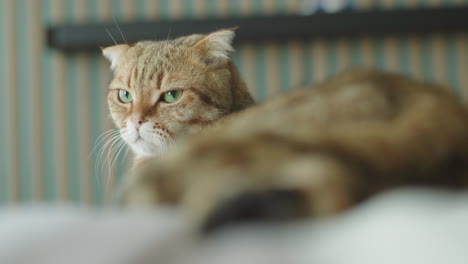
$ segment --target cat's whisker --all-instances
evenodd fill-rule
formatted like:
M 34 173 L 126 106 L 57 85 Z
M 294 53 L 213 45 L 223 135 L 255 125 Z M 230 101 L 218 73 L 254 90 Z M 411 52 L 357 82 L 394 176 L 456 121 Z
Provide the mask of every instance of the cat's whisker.
M 168 134 L 164 134 L 164 136 L 160 137 L 160 141 L 162 142 L 163 152 L 165 152 L 169 150 L 172 146 L 173 145 L 173 141 L 170 135 Z
M 171 135 L 168 134 L 167 137 L 169 141 L 170 147 L 171 147 L 175 144 L 173 139 Z
M 114 134 L 119 133 L 119 130 L 117 129 L 111 129 L 109 130 L 104 132 L 97 138 L 93 148 L 88 157 L 88 159 L 91 158 L 92 154 L 96 151 L 98 146 L 105 140 L 108 135 L 110 135 Z
M 159 141 L 160 143 L 160 145 L 162 149 L 162 151 L 160 149 L 160 152 L 164 152 L 167 150 L 166 144 L 163 136 L 155 136 L 155 140 Z
M 168 151 L 166 150 L 171 148 L 171 140 L 170 142 L 169 138 L 168 138 L 164 140 L 165 147 L 165 151 Z
M 126 143 L 121 140 L 117 140 L 116 145 L 115 143 L 116 150 L 114 155 L 111 160 L 111 168 L 115 168 L 117 161 L 119 158 L 121 152 L 125 149 L 126 145 Z M 109 175 L 109 177 L 107 177 L 106 190 L 107 193 L 109 190 L 110 184 L 111 178 L 112 180 L 112 175 Z
M 166 152 L 167 152 L 168 148 L 168 146 L 166 140 L 162 140 L 163 144 L 163 151 Z
M 114 156 L 116 152 L 115 146 L 119 143 L 120 143 L 120 136 L 117 137 L 112 139 L 112 140 L 109 146 L 109 150 L 107 154 L 107 160 L 106 158 L 107 164 L 107 172 L 106 183 L 107 181 L 106 188 L 106 193 L 108 193 L 108 189 L 110 180 L 114 174 L 115 173 L 115 169 L 112 162 L 114 158 Z
M 103 145 L 99 152 L 98 152 L 97 156 L 97 160 L 100 161 L 100 158 L 101 160 L 103 154 L 107 148 L 109 143 L 111 140 L 112 139 L 118 136 L 118 131 L 114 133 L 111 132 L 111 133 L 104 134 L 102 140 L 98 143 L 100 144 L 104 141 L 106 141 Z
M 104 156 L 105 151 L 107 151 L 106 160 L 107 168 L 107 172 L 109 178 L 112 173 L 113 175 L 112 165 L 111 167 L 110 160 L 111 154 L 113 151 L 113 147 L 120 139 L 120 135 L 118 134 L 112 134 L 104 145 L 98 157 L 99 161 L 100 159 L 101 161 Z M 102 169 L 103 167 L 103 170 L 105 165 L 103 161 L 102 165 Z
M 118 44 L 116 40 L 115 39 L 107 28 L 105 28 L 105 29 L 107 33 L 111 38 L 115 44 L 116 46 Z
M 110 158 L 111 163 L 111 167 L 114 168 L 115 168 L 115 164 L 117 160 L 121 150 L 123 148 L 126 146 L 126 143 L 119 137 L 115 142 L 113 146 L 116 150 L 115 151 L 115 156 L 111 156 L 111 160 Z
M 173 28 L 169 28 L 169 30 L 168 34 L 166 38 L 166 42 L 167 41 L 169 40 L 172 29 Z
M 126 148 L 123 159 L 125 162 L 127 159 L 127 158 L 129 150 L 128 146 L 126 146 Z
M 122 31 L 116 21 L 115 17 L 113 15 L 113 20 L 118 30 L 119 31 L 122 38 L 127 45 L 128 45 L 128 42 Z
M 169 44 L 169 40 L 172 29 L 170 27 L 168 34 L 166 38 L 165 46 L 167 47 Z
M 104 168 L 102 157 L 106 150 L 108 145 L 111 138 L 118 136 L 119 132 L 120 131 L 116 129 L 112 129 L 110 130 L 105 132 L 99 137 L 98 138 L 94 148 L 93 149 L 90 156 L 94 153 L 97 148 L 100 147 L 100 149 L 97 153 L 95 161 L 94 170 L 95 176 L 100 182 L 101 178 L 99 177 L 99 173 L 101 166 Z M 102 147 L 99 146 L 102 145 Z M 105 142 L 104 144 L 102 143 Z
M 121 144 L 121 139 L 120 135 L 116 135 L 111 141 L 109 145 L 109 151 L 107 156 L 107 160 L 110 161 L 112 160 L 115 150 L 115 148 L 120 142 Z
M 105 163 L 106 164 L 104 160 L 103 159 L 106 152 L 107 152 L 107 156 L 108 156 L 110 151 L 111 151 L 109 147 L 113 141 L 113 139 L 109 139 L 105 144 L 101 152 L 100 151 L 99 160 L 103 160 L 103 163 L 102 161 L 101 165 L 104 170 Z

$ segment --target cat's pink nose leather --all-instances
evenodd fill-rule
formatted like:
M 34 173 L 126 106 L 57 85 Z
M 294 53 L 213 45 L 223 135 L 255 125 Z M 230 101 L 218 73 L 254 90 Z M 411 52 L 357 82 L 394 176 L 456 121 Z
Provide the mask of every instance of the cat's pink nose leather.
M 142 116 L 132 116 L 131 121 L 132 119 L 132 121 L 135 125 L 136 130 L 139 131 L 139 128 L 140 130 L 142 124 L 148 121 L 147 119 L 146 119 Z

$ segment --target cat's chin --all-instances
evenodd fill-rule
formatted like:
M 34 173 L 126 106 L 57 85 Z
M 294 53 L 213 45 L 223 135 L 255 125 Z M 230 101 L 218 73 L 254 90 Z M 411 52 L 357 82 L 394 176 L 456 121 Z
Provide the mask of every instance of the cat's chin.
M 152 143 L 140 137 L 131 144 L 130 145 L 137 158 L 142 158 L 158 156 L 161 154 L 163 148 L 157 144 Z

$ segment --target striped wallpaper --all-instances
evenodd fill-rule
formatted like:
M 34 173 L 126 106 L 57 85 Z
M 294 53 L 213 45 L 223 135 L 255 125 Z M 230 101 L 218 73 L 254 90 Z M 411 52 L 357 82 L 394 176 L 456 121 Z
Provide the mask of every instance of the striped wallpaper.
M 301 0 L 92 0 L 1 0 L 0 8 L 0 203 L 30 202 L 34 201 L 57 202 L 69 201 L 85 205 L 103 205 L 118 178 L 122 176 L 127 163 L 121 151 L 115 175 L 108 178 L 113 172 L 104 165 L 96 163 L 101 144 L 93 151 L 101 134 L 113 127 L 106 108 L 106 88 L 111 76 L 107 62 L 98 54 L 79 53 L 65 54 L 46 48 L 43 30 L 49 25 L 64 22 L 110 22 L 114 17 L 118 24 L 127 21 L 147 19 L 171 19 L 278 14 L 291 14 L 301 12 Z M 331 41 L 326 39 L 307 42 L 292 41 L 287 43 L 242 43 L 237 46 L 234 59 L 253 94 L 259 100 L 305 85 L 315 83 L 340 70 L 352 66 L 373 66 L 403 73 L 418 78 L 431 80 L 449 85 L 463 98 L 468 98 L 468 34 L 455 34 L 449 35 L 436 34 L 428 36 L 388 36 L 381 38 L 362 36 Z M 398 8 L 450 6 L 468 4 L 468 0 L 352 0 L 352 8 Z

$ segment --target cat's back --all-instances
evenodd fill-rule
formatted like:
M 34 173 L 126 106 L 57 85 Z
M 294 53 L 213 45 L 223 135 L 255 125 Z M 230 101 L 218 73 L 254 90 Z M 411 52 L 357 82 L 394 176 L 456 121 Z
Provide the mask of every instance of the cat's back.
M 258 105 L 227 117 L 216 126 L 226 131 L 231 129 L 237 133 L 247 133 L 253 130 L 280 130 L 291 131 L 299 129 L 317 129 L 325 127 L 345 125 L 349 123 L 370 122 L 385 122 L 393 119 L 416 104 L 421 104 L 426 102 L 441 101 L 446 103 L 448 107 L 455 107 L 462 108 L 461 103 L 447 88 L 421 81 L 412 80 L 401 75 L 373 70 L 358 69 L 343 72 L 329 80 L 317 85 L 298 90 L 286 95 L 281 95 L 266 101 Z

